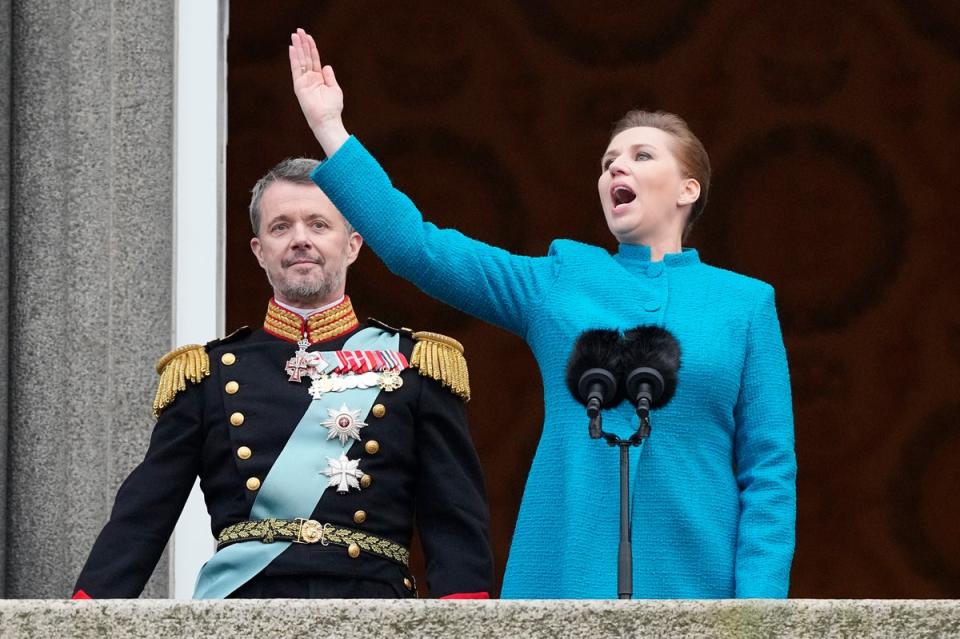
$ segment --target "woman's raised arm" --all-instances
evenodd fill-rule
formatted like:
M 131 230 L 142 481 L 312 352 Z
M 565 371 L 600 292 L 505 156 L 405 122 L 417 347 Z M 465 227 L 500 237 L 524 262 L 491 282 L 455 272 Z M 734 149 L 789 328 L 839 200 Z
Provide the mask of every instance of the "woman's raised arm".
M 292 35 L 289 51 L 294 90 L 309 125 L 328 158 L 314 171 L 312 178 L 391 271 L 413 283 L 425 292 L 459 309 L 519 334 L 526 335 L 528 319 L 545 300 L 547 288 L 556 275 L 556 258 L 519 256 L 465 236 L 454 229 L 441 229 L 425 221 L 413 202 L 393 186 L 384 170 L 356 139 L 349 136 L 342 122 L 343 95 L 330 66 L 322 66 L 314 39 L 301 29 Z

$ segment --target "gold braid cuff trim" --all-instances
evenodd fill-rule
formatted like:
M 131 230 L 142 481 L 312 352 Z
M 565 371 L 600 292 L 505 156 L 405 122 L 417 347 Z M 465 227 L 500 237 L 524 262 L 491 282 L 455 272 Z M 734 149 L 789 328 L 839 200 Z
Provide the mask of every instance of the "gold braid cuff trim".
M 412 333 L 415 343 L 410 362 L 411 367 L 416 368 L 420 374 L 436 380 L 466 402 L 470 400 L 469 374 L 462 344 L 453 338 L 433 332 L 420 331 Z
M 289 541 L 308 544 L 319 543 L 325 546 L 331 544 L 347 547 L 355 543 L 362 551 L 385 558 L 405 566 L 409 566 L 409 550 L 400 544 L 353 529 L 312 520 L 297 519 L 293 520 L 271 519 L 241 522 L 224 528 L 217 537 L 217 550 L 234 543 L 259 540 L 263 543 L 272 543 L 276 541 Z
M 155 366 L 160 378 L 153 404 L 153 417 L 159 417 L 160 413 L 173 401 L 177 393 L 186 389 L 186 380 L 197 384 L 204 378 L 210 375 L 210 361 L 204 345 L 191 344 L 172 351 L 161 358 Z

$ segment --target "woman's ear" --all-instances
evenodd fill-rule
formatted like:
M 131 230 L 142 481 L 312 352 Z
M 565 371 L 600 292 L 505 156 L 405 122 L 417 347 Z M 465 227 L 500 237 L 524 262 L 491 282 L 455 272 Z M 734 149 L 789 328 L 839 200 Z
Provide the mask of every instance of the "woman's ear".
M 699 199 L 701 187 L 699 181 L 694 178 L 686 178 L 683 183 L 677 202 L 678 206 L 682 206 L 691 205 Z

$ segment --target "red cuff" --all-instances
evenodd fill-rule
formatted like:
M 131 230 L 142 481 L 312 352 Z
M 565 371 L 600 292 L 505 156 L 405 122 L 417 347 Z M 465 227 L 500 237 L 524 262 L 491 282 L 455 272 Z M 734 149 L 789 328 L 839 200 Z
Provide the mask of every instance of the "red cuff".
M 77 600 L 92 599 L 82 588 L 76 591 L 72 597 L 72 599 Z
M 489 593 L 485 592 L 476 592 L 474 593 L 454 593 L 439 598 L 441 599 L 490 599 Z

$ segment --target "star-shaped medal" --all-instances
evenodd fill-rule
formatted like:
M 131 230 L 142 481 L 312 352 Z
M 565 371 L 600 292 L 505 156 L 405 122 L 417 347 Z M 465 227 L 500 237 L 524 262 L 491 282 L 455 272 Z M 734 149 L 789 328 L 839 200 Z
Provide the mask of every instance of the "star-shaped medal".
M 358 480 L 365 474 L 358 468 L 359 460 L 349 460 L 344 453 L 338 459 L 328 458 L 329 465 L 327 469 L 322 472 L 330 478 L 328 486 L 337 486 L 337 493 L 345 493 L 351 488 L 361 489 Z
M 340 438 L 341 445 L 345 445 L 350 439 L 360 440 L 359 429 L 368 425 L 360 420 L 360 410 L 351 410 L 344 404 L 338 409 L 328 409 L 329 418 L 321 422 L 323 426 L 329 429 L 327 439 Z

